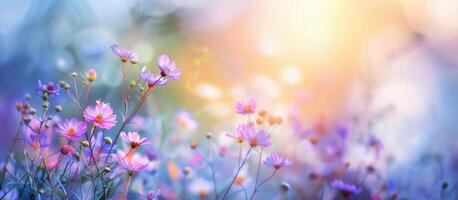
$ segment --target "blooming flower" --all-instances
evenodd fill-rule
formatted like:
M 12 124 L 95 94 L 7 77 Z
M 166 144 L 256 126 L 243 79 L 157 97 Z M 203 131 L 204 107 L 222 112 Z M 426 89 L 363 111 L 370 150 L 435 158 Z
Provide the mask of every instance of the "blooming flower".
M 161 190 L 159 189 L 155 190 L 152 190 L 148 191 L 145 193 L 141 192 L 140 195 L 141 196 L 146 198 L 146 200 L 159 200 L 159 198 L 161 194 Z
M 156 74 L 153 74 L 151 71 L 145 70 L 141 72 L 140 71 L 139 75 L 148 85 L 150 87 L 159 86 L 163 86 L 167 85 L 168 80 L 160 75 Z
M 128 157 L 127 154 L 121 151 L 119 151 L 118 154 L 118 162 L 122 168 L 128 172 L 130 176 L 131 175 L 134 175 L 133 174 L 141 171 L 147 166 L 149 161 L 147 158 L 140 156 L 137 154 L 130 154 Z
M 73 141 L 74 140 L 78 139 L 86 132 L 87 128 L 87 127 L 86 123 L 79 121 L 76 119 L 73 118 L 69 120 L 68 119 L 63 122 L 58 124 L 57 127 L 56 132 L 57 132 L 63 136 Z
M 268 156 L 264 162 L 265 165 L 273 167 L 276 169 L 280 169 L 282 167 L 286 167 L 290 166 L 293 162 L 287 158 L 279 156 L 277 153 L 272 153 L 269 157 Z
M 44 134 L 35 134 L 33 133 L 29 135 L 28 136 L 26 139 L 26 143 L 32 148 L 36 150 L 38 150 L 38 149 L 50 146 L 47 142 L 47 136 Z
M 236 131 L 235 132 L 231 134 L 232 133 L 226 133 L 226 136 L 230 137 L 234 139 L 239 143 L 243 143 L 244 139 L 243 136 L 244 128 L 245 130 L 244 124 L 242 124 L 238 126 Z
M 197 179 L 196 179 L 190 183 L 190 192 L 195 195 L 197 195 L 201 198 L 205 198 L 209 194 L 213 187 L 212 183 L 211 183 L 205 179 L 199 178 Z
M 175 117 L 178 124 L 181 128 L 191 131 L 193 131 L 197 129 L 199 125 L 193 117 L 191 113 L 183 110 L 181 110 L 176 112 Z
M 249 114 L 253 114 L 255 112 L 257 105 L 255 99 L 252 97 L 248 97 L 243 100 L 237 102 L 236 105 L 236 112 L 243 115 Z
M 48 96 L 53 95 L 57 95 L 60 93 L 58 93 L 60 88 L 59 85 L 53 82 L 49 82 L 46 84 L 42 84 L 41 80 L 39 80 L 38 83 L 38 89 L 37 87 L 40 96 L 44 96 L 42 95 L 47 94 Z
M 333 188 L 334 188 L 339 191 L 344 198 L 346 198 L 352 195 L 353 194 L 357 194 L 361 192 L 361 190 L 360 188 L 356 186 L 345 182 L 341 180 L 334 180 L 331 184 Z
M 120 58 L 122 62 L 126 62 L 129 61 L 133 64 L 137 63 L 138 61 L 138 56 L 139 58 L 138 52 L 134 52 L 123 48 L 120 48 L 117 44 L 113 44 L 111 47 L 112 50 L 114 54 L 115 54 Z
M 271 137 L 270 135 L 263 130 L 256 131 L 254 123 L 250 122 L 249 123 L 243 124 L 239 131 L 243 138 L 245 140 L 249 143 L 251 147 L 255 147 L 259 146 L 266 147 L 270 146 L 272 144 Z
M 124 140 L 129 143 L 131 148 L 134 149 L 140 146 L 145 145 L 151 144 L 148 140 L 147 138 L 140 138 L 139 134 L 136 132 L 129 132 L 126 134 L 125 132 L 121 132 L 121 136 L 123 139 Z
M 112 108 L 107 104 L 106 104 L 101 101 L 97 101 L 97 104 L 94 106 L 88 106 L 85 110 L 83 114 L 83 119 L 84 117 L 85 121 L 93 123 L 96 126 L 103 129 L 111 129 L 116 123 L 116 116 L 113 112 Z
M 161 76 L 166 76 L 171 78 L 176 81 L 179 80 L 181 73 L 181 71 L 177 67 L 174 61 L 170 60 L 169 56 L 165 55 L 160 55 L 157 61 L 158 67 L 159 67 L 161 72 Z

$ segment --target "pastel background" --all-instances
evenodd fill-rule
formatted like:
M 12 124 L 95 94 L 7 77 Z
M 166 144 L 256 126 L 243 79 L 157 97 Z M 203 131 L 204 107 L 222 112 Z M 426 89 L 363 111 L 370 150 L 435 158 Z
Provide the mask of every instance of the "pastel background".
M 35 94 L 37 81 L 55 81 L 68 79 L 68 74 L 74 71 L 81 73 L 91 68 L 97 69 L 98 77 L 91 101 L 101 98 L 114 102 L 119 96 L 119 91 L 111 89 L 120 85 L 119 62 L 108 47 L 115 43 L 141 53 L 138 68 L 145 66 L 150 69 L 154 68 L 157 56 L 166 52 L 175 60 L 182 71 L 182 79 L 166 88 L 159 90 L 149 99 L 142 115 L 146 121 L 143 128 L 153 136 L 165 132 L 185 140 L 169 141 L 160 145 L 178 145 L 168 157 L 173 157 L 181 151 L 189 151 L 187 141 L 191 138 L 203 138 L 209 131 L 227 145 L 223 131 L 231 131 L 245 118 L 235 115 L 234 103 L 247 95 L 255 97 L 259 107 L 282 117 L 283 123 L 272 130 L 274 149 L 279 149 L 295 161 L 294 165 L 282 172 L 275 182 L 288 181 L 294 186 L 293 198 L 314 187 L 306 183 L 310 174 L 316 171 L 325 173 L 326 165 L 309 141 L 307 129 L 322 125 L 328 129 L 338 126 L 345 126 L 352 142 L 345 143 L 345 157 L 339 159 L 353 163 L 371 163 L 379 169 L 382 176 L 390 177 L 400 185 L 409 183 L 408 191 L 420 197 L 432 198 L 434 192 L 427 190 L 423 195 L 421 187 L 439 191 L 442 180 L 447 180 L 452 188 L 457 189 L 458 153 L 457 124 L 458 110 L 458 1 L 448 0 L 323 0 L 319 1 L 297 0 L 230 0 L 134 0 L 58 1 L 2 0 L 0 4 L 0 129 L 0 149 L 3 153 L 11 141 L 18 119 L 14 104 L 26 94 Z M 368 152 L 367 146 L 356 141 L 374 135 L 384 144 L 381 159 L 375 162 Z M 182 121 L 176 113 L 184 110 L 191 113 L 195 122 Z M 435 160 L 440 160 L 442 178 L 434 178 L 438 172 Z M 61 95 L 56 101 L 67 107 L 65 97 Z M 169 128 L 177 124 L 185 128 L 184 132 Z M 453 191 L 447 194 L 450 199 L 457 198 Z M 158 174 L 159 179 L 167 176 Z

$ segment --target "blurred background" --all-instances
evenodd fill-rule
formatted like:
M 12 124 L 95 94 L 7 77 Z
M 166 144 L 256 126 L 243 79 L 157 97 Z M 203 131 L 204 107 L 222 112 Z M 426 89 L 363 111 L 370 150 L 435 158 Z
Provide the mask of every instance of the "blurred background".
M 140 60 L 133 71 L 139 71 L 142 66 L 155 70 L 155 59 L 162 53 L 170 54 L 182 71 L 182 80 L 157 91 L 149 101 L 144 115 L 184 124 L 190 137 L 203 137 L 208 131 L 220 137 L 222 131 L 231 131 L 245 118 L 235 115 L 234 103 L 246 96 L 256 97 L 259 108 L 282 117 L 283 123 L 273 129 L 274 149 L 280 149 L 298 163 L 294 169 L 284 173 L 283 179 L 296 184 L 296 195 L 301 193 L 301 183 L 317 170 L 323 174 L 327 167 L 314 166 L 318 161 L 314 145 L 309 142 L 315 131 L 328 132 L 335 127 L 344 127 L 352 142 L 345 143 L 345 155 L 338 160 L 359 163 L 364 160 L 378 168 L 383 175 L 400 177 L 421 172 L 427 175 L 408 181 L 420 184 L 419 188 L 427 187 L 448 180 L 453 187 L 457 180 L 458 162 L 457 126 L 458 110 L 458 0 L 285 0 L 230 0 L 133 0 L 57 1 L 1 0 L 0 5 L 0 84 L 1 150 L 4 151 L 14 132 L 19 119 L 13 105 L 27 94 L 35 95 L 37 81 L 70 80 L 69 73 L 74 71 L 82 73 L 91 68 L 97 69 L 98 77 L 91 100 L 102 98 L 114 103 L 119 97 L 119 91 L 111 88 L 120 87 L 119 61 L 109 48 L 114 43 L 140 53 Z M 383 152 L 376 160 L 367 153 L 366 138 L 376 138 L 383 146 Z M 441 178 L 429 178 L 436 173 L 434 160 L 439 160 L 443 173 Z M 196 124 L 189 125 L 187 115 L 176 115 L 181 111 L 190 112 Z M 419 195 L 429 200 L 435 192 L 427 191 Z M 64 105 L 69 100 L 62 97 L 55 101 Z M 136 73 L 131 73 L 129 78 L 136 79 Z M 396 163 L 388 166 L 387 160 Z M 291 173 L 301 174 L 293 177 Z

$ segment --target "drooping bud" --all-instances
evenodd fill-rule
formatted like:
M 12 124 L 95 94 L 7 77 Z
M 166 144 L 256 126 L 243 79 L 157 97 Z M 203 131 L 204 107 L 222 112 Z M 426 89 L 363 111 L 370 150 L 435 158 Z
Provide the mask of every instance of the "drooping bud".
M 183 170 L 183 174 L 186 175 L 190 174 L 192 170 L 190 167 L 184 167 Z
M 36 114 L 36 110 L 33 108 L 31 108 L 29 112 L 29 114 L 34 115 Z
M 60 150 L 61 153 L 65 155 L 73 155 L 75 152 L 72 146 L 70 145 L 63 145 Z
M 71 78 L 76 78 L 78 76 L 77 72 L 72 72 L 70 75 L 73 77 Z
M 291 189 L 291 186 L 286 182 L 282 182 L 280 185 L 280 190 L 281 188 L 282 192 L 286 193 L 287 192 Z
M 206 132 L 206 137 L 207 139 L 211 139 L 212 137 L 212 133 L 208 132 L 207 134 Z

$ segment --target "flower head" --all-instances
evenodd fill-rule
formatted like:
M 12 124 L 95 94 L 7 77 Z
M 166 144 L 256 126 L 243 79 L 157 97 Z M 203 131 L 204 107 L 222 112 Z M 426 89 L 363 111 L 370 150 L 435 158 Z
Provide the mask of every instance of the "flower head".
M 139 134 L 136 132 L 129 132 L 126 134 L 125 132 L 121 132 L 121 137 L 127 142 L 128 142 L 131 148 L 134 149 L 140 146 L 145 145 L 151 144 L 148 140 L 147 138 L 140 138 Z
M 242 136 L 243 139 L 249 143 L 252 148 L 259 146 L 266 147 L 270 146 L 272 144 L 271 137 L 270 135 L 263 130 L 256 131 L 254 123 L 250 122 L 249 123 L 243 124 L 239 131 Z
M 87 126 L 85 122 L 78 121 L 78 120 L 73 118 L 69 120 L 68 119 L 63 122 L 62 122 L 57 125 L 57 129 L 56 132 L 57 132 L 63 136 L 71 140 L 75 140 L 80 138 L 86 131 L 87 130 Z
M 141 72 L 140 71 L 139 75 L 148 85 L 148 87 L 163 86 L 167 85 L 168 80 L 160 75 L 156 74 L 153 74 L 151 71 L 145 70 Z
M 93 123 L 96 126 L 103 129 L 111 129 L 116 123 L 116 114 L 113 114 L 113 111 L 109 104 L 106 104 L 101 101 L 97 101 L 97 104 L 94 106 L 88 106 L 85 110 L 83 114 L 83 117 L 85 121 Z
M 49 82 L 46 84 L 42 84 L 41 80 L 40 79 L 38 82 L 38 89 L 37 87 L 40 96 L 44 96 L 42 95 L 47 94 L 48 96 L 53 95 L 57 95 L 60 93 L 58 93 L 60 88 L 58 84 L 53 82 Z
M 118 45 L 114 44 L 111 47 L 112 50 L 114 54 L 115 54 L 119 57 L 122 62 L 126 62 L 129 61 L 133 64 L 136 64 L 138 61 L 138 56 L 139 58 L 138 52 L 135 52 L 122 48 L 121 49 Z
M 26 139 L 26 143 L 32 148 L 36 150 L 38 150 L 38 149 L 50 146 L 47 142 L 47 136 L 44 134 L 37 134 L 31 133 L 31 135 L 30 133 Z
M 148 165 L 149 161 L 147 158 L 140 156 L 137 154 L 127 154 L 121 151 L 119 151 L 118 154 L 118 162 L 122 168 L 128 172 L 130 174 L 128 175 L 133 175 L 135 173 L 142 171 Z
M 169 77 L 176 81 L 180 79 L 181 73 L 180 69 L 176 66 L 175 62 L 170 59 L 168 55 L 163 55 L 165 54 L 161 55 L 160 55 L 157 61 L 158 66 L 161 72 L 161 76 L 168 77 Z
M 97 74 L 96 70 L 94 69 L 90 69 L 87 73 L 87 80 L 91 82 L 95 80 L 96 80 Z
M 68 144 L 64 145 L 63 145 L 60 150 L 60 152 L 64 155 L 74 155 L 75 151 L 73 147 L 70 145 L 66 145 Z
M 268 156 L 264 162 L 265 165 L 273 167 L 276 169 L 280 169 L 282 167 L 286 167 L 290 166 L 293 162 L 287 158 L 279 156 L 277 153 L 272 153 L 269 157 Z
M 226 133 L 226 136 L 230 137 L 234 139 L 239 143 L 243 143 L 244 142 L 244 138 L 242 133 L 246 130 L 244 130 L 246 125 L 242 124 L 238 126 L 236 131 L 232 134 L 230 133 Z
M 243 100 L 237 102 L 236 105 L 236 109 L 237 113 L 242 114 L 242 115 L 251 114 L 255 113 L 257 105 L 255 99 L 252 97 L 248 97 Z
M 148 191 L 145 193 L 141 192 L 140 194 L 141 196 L 146 198 L 146 200 L 159 200 L 159 198 L 161 194 L 161 190 L 159 189 L 155 190 L 152 190 Z
M 339 191 L 344 198 L 346 198 L 352 195 L 353 194 L 357 194 L 361 192 L 361 190 L 360 188 L 356 186 L 345 182 L 341 180 L 334 180 L 331 184 L 333 188 L 334 188 Z
M 192 194 L 198 195 L 201 198 L 205 198 L 209 194 L 213 187 L 212 183 L 203 178 L 199 178 L 197 179 L 196 179 L 190 183 L 190 187 L 189 188 Z

